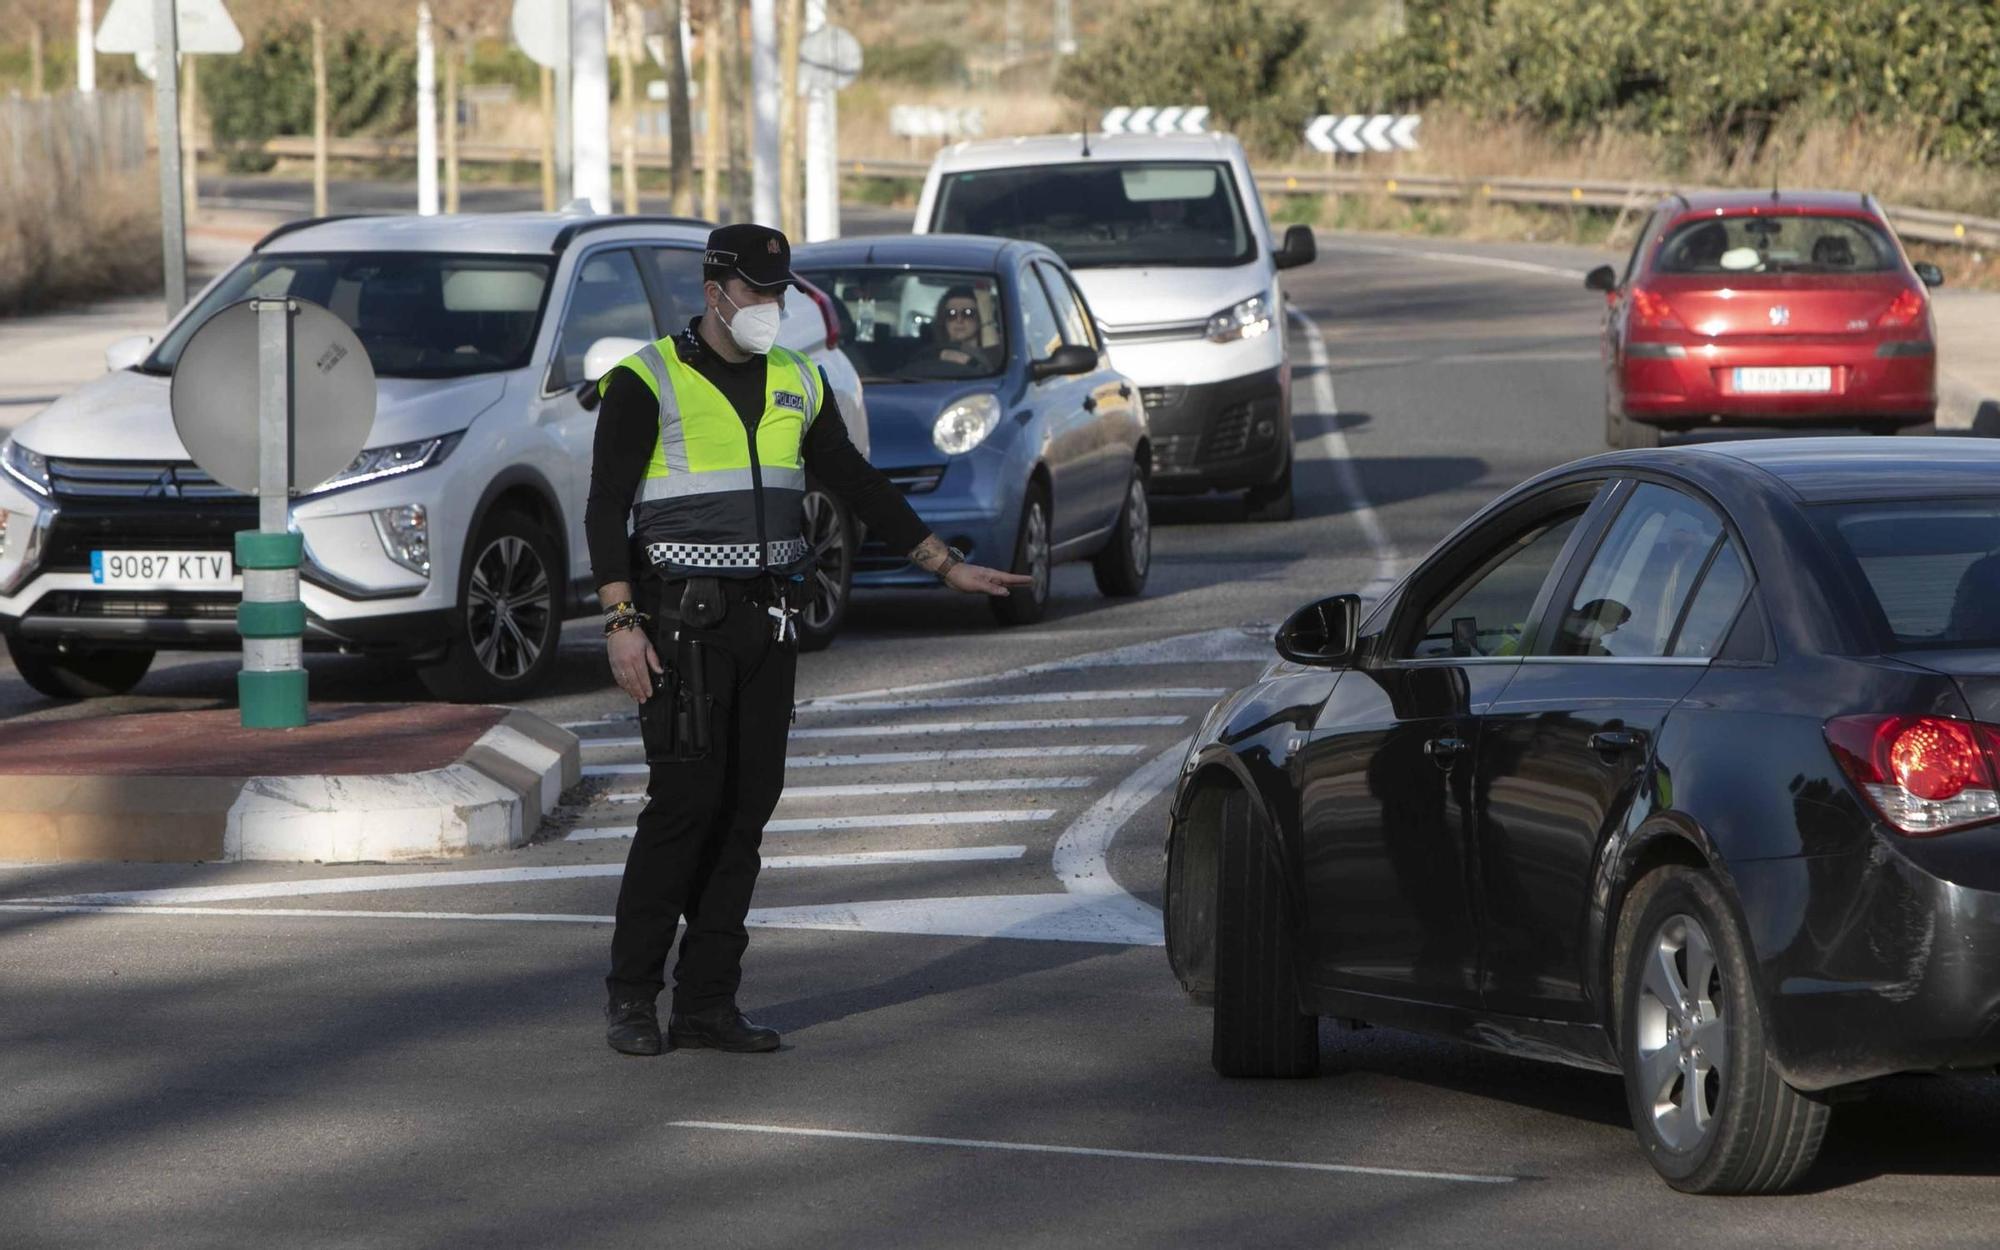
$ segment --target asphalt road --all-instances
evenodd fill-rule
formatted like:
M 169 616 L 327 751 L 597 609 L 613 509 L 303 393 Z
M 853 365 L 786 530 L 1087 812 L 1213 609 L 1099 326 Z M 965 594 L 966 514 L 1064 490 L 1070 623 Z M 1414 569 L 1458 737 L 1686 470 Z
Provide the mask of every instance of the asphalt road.
M 1617 1081 L 1385 1030 L 1323 1032 L 1328 1072 L 1306 1083 L 1224 1083 L 1208 1068 L 1207 1015 L 1178 994 L 1154 932 L 1165 794 L 1179 746 L 1217 692 L 1256 675 L 1273 621 L 1319 594 L 1379 588 L 1480 503 L 1533 471 L 1600 449 L 1597 302 L 1573 277 L 1585 256 L 1555 248 L 1474 249 L 1342 237 L 1292 280 L 1302 516 L 1286 525 L 1249 526 L 1231 499 L 1161 503 L 1150 593 L 1135 603 L 1097 599 L 1085 568 L 1064 569 L 1049 621 L 1011 632 L 943 593 L 864 596 L 836 646 L 805 661 L 789 794 L 768 837 L 742 1005 L 787 1035 L 778 1055 L 621 1058 L 603 1047 L 598 1006 L 636 756 L 587 621 L 567 635 L 555 689 L 531 706 L 587 736 L 591 772 L 549 840 L 511 854 L 443 865 L 0 867 L 0 899 L 196 889 L 126 896 L 156 911 L 0 910 L 0 1229 L 8 1246 L 735 1245 L 1992 1245 L 2000 1200 L 1991 1181 L 2000 1084 L 1913 1078 L 1839 1112 L 1810 1193 L 1772 1200 L 1694 1200 L 1668 1191 L 1637 1154 Z M 226 705 L 233 659 L 168 657 L 134 697 L 88 708 L 49 707 L 0 667 L 0 716 L 90 715 L 112 708 Z M 403 698 L 407 675 L 337 658 L 311 661 L 316 698 Z

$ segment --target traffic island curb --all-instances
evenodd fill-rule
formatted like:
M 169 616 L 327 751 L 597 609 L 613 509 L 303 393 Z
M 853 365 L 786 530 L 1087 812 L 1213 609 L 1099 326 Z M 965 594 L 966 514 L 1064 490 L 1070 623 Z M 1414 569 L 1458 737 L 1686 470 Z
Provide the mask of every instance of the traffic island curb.
M 299 862 L 396 861 L 459 856 L 523 845 L 582 772 L 576 735 L 522 709 L 441 705 L 351 705 L 315 708 L 307 726 L 285 730 L 242 730 L 235 709 L 187 713 L 160 713 L 0 726 L 0 861 L 30 862 L 271 860 Z

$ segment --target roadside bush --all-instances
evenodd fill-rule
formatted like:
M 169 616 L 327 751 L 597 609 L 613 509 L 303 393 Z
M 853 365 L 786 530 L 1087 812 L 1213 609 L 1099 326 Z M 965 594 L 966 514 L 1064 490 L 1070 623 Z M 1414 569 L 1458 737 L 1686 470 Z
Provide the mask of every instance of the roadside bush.
M 861 77 L 869 80 L 921 86 L 959 85 L 969 81 L 968 67 L 961 51 L 952 44 L 943 40 L 932 39 L 913 43 L 877 42 L 866 49 Z
M 37 196 L 16 194 L 0 185 L 0 318 L 157 288 L 162 272 L 157 183 L 147 170 L 136 170 L 89 181 L 86 193 L 70 199 L 70 211 L 50 212 Z
M 305 26 L 273 29 L 236 56 L 205 58 L 200 79 L 204 105 L 228 168 L 240 172 L 261 172 L 275 163 L 257 149 L 270 136 L 310 134 L 312 117 L 311 38 Z M 327 57 L 330 133 L 343 136 L 401 131 L 415 123 L 415 53 L 407 40 L 377 40 L 358 32 L 330 36 Z

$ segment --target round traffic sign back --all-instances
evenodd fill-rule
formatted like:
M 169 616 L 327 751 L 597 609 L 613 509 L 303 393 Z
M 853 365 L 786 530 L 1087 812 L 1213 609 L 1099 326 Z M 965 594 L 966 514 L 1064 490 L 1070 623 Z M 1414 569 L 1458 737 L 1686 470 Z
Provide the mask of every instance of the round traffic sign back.
M 844 27 L 825 25 L 805 35 L 799 49 L 799 86 L 801 91 L 821 89 L 843 90 L 854 82 L 863 67 L 863 52 L 859 41 Z
M 244 300 L 220 310 L 200 326 L 178 359 L 170 386 L 170 404 L 176 430 L 194 461 L 220 483 L 249 494 L 259 490 L 260 401 L 258 300 Z M 309 301 L 293 299 L 291 363 L 291 490 L 307 491 L 350 465 L 364 446 L 376 415 L 376 382 L 372 364 L 354 332 L 330 311 Z

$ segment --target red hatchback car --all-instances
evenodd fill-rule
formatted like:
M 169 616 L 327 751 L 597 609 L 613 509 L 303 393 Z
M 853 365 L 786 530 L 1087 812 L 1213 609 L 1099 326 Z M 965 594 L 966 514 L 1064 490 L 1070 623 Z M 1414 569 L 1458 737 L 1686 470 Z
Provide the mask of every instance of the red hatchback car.
M 1933 421 L 1936 403 L 1934 330 L 1928 288 L 1944 280 L 1936 266 L 1910 262 L 1874 197 L 1855 193 L 1771 191 L 1674 195 L 1653 209 L 1621 277 L 1609 264 L 1589 272 L 1584 285 L 1605 294 L 1609 305 L 1604 340 L 1607 442 L 1614 448 L 1656 446 L 1662 433 L 1710 425 L 1823 427 L 1842 424 L 1878 434 Z

